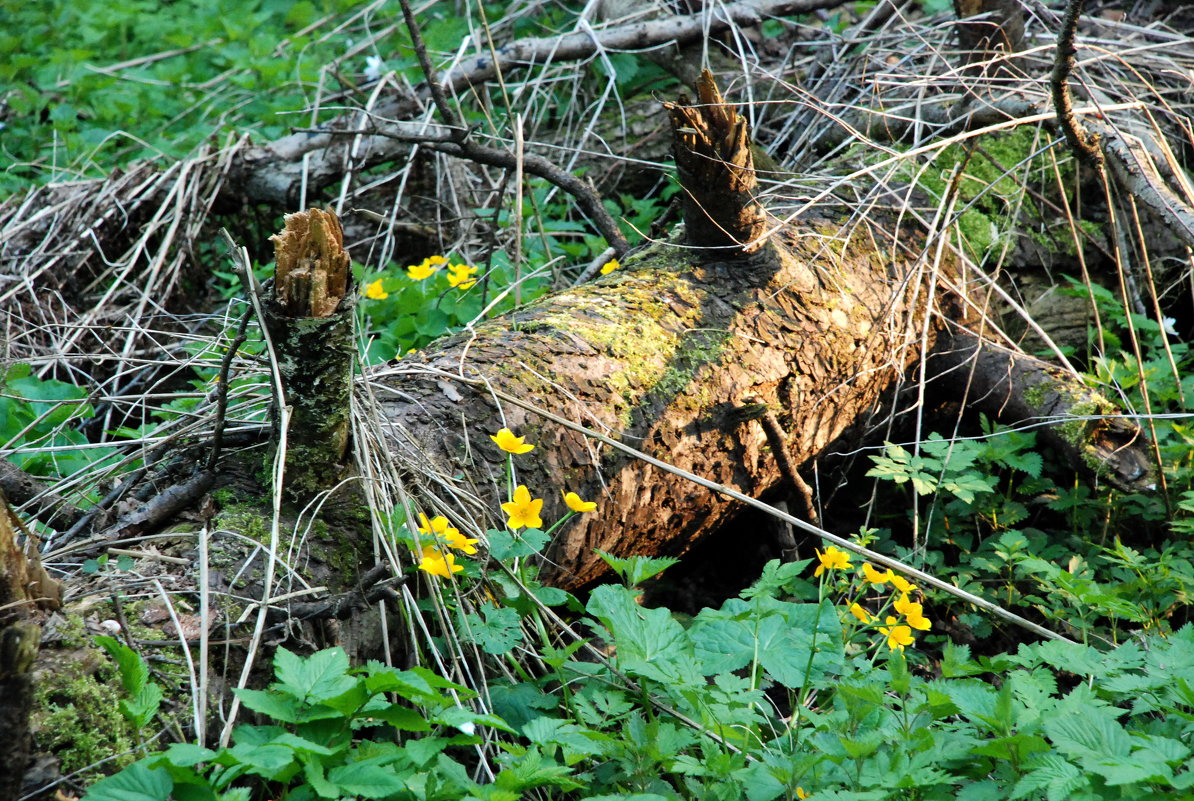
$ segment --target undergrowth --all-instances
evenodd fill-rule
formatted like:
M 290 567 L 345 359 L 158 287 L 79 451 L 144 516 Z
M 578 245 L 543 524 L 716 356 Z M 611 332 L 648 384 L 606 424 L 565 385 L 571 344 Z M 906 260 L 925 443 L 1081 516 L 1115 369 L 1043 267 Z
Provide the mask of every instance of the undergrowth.
M 510 461 L 505 527 L 471 539 L 434 511 L 399 506 L 383 516 L 444 614 L 423 649 L 468 646 L 476 682 L 446 670 L 351 664 L 343 650 L 274 651 L 274 684 L 236 692 L 256 721 L 235 727 L 227 744 L 174 742 L 161 749 L 148 734 L 163 699 L 144 661 L 115 639 L 99 640 L 117 664 L 126 698 L 118 710 L 139 735 L 137 763 L 91 786 L 85 801 L 522 798 L 750 799 L 1139 799 L 1185 797 L 1193 792 L 1194 628 L 1188 622 L 1194 570 L 1194 434 L 1185 421 L 1194 401 L 1194 357 L 1163 323 L 1124 311 L 1119 297 L 1073 280 L 1071 291 L 1090 296 L 1104 324 L 1088 357 L 1089 381 L 1116 387 L 1125 409 L 1149 410 L 1173 509 L 1162 494 L 1123 494 L 1079 480 L 1041 447 L 1033 430 L 983 421 L 972 437 L 945 430 L 884 447 L 870 459 L 879 512 L 853 538 L 1055 630 L 1068 639 L 1038 643 L 950 597 L 828 546 L 802 562 L 770 563 L 749 588 L 690 617 L 642 605 L 641 586 L 668 568 L 670 560 L 606 557 L 623 582 L 596 588 L 585 599 L 539 583 L 533 565 L 557 525 L 540 518 L 544 493 L 564 492 L 569 515 L 614 513 L 561 487 L 530 487 L 514 482 L 513 459 L 534 445 L 506 430 L 493 443 Z M 107 171 L 146 155 L 176 157 L 233 132 L 269 139 L 324 117 L 303 113 L 321 90 L 353 92 L 389 73 L 413 85 L 422 79 L 395 3 L 181 0 L 161 8 L 144 0 L 8 5 L 0 13 L 0 81 L 4 81 L 1 193 Z M 507 241 L 355 267 L 363 364 L 384 363 L 570 282 L 562 267 L 596 259 L 605 247 L 548 184 L 527 180 L 521 219 L 506 204 L 470 211 L 492 231 L 519 231 L 517 251 Z M 186 344 L 177 387 L 142 419 L 97 425 L 94 387 L 38 374 L 30 364 L 9 365 L 0 378 L 0 452 L 33 475 L 59 479 L 122 462 L 129 472 L 141 464 L 123 446 L 173 431 L 207 410 L 233 328 L 230 312 L 216 336 Z M 1020 189 L 1054 170 L 1035 161 L 1044 144 L 1026 130 L 987 140 L 981 150 L 952 145 L 930 169 L 901 167 L 937 200 L 956 197 L 960 235 L 976 258 L 1008 248 L 1007 205 L 1036 202 Z M 632 54 L 614 53 L 584 79 L 612 81 L 627 96 L 659 84 L 660 67 Z M 229 384 L 230 422 L 264 425 L 269 389 L 259 373 L 237 370 Z M 437 58 L 452 52 L 477 22 L 437 4 L 427 8 L 424 34 Z M 608 201 L 630 238 L 647 229 L 670 197 L 664 193 Z M 578 9 L 549 3 L 540 15 L 513 15 L 511 36 L 543 35 L 575 18 Z M 465 120 L 480 129 L 512 111 L 500 101 Z M 263 348 L 251 340 L 237 356 L 255 364 Z M 83 570 L 111 570 L 104 555 Z M 239 291 L 224 274 L 226 299 Z

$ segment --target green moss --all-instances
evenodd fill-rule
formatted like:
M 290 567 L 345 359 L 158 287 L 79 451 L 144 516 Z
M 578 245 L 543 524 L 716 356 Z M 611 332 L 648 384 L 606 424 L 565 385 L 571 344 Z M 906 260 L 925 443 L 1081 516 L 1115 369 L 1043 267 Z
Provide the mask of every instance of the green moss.
M 87 673 L 81 659 L 61 661 L 54 665 L 54 681 L 39 676 L 35 711 L 32 720 L 39 748 L 53 753 L 61 759 L 62 773 L 68 773 L 83 770 L 115 755 L 121 755 L 104 765 L 105 773 L 123 767 L 133 761 L 134 732 L 119 710 L 122 690 L 114 670 L 106 665 Z
M 264 545 L 269 545 L 271 512 L 267 508 L 248 503 L 236 503 L 220 510 L 215 519 L 218 528 L 230 530 L 249 538 Z

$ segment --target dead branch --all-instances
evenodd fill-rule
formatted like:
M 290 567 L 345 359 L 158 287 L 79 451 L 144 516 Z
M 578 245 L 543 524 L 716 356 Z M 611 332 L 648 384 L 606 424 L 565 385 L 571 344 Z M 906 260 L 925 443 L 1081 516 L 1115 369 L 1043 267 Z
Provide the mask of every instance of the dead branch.
M 1074 42 L 1079 18 L 1086 0 L 1069 0 L 1057 42 L 1055 59 L 1050 82 L 1057 121 L 1069 145 L 1079 159 L 1093 166 L 1101 165 L 1103 160 L 1097 137 L 1083 130 L 1074 115 L 1071 93 L 1068 80 L 1075 67 L 1076 46 Z
M 687 241 L 696 247 L 717 249 L 722 257 L 757 252 L 763 245 L 767 222 L 766 213 L 756 199 L 757 178 L 746 120 L 722 98 L 710 71 L 705 69 L 697 80 L 697 105 L 683 99 L 678 103 L 663 103 L 672 120 L 675 160 L 684 192 L 683 204 Z

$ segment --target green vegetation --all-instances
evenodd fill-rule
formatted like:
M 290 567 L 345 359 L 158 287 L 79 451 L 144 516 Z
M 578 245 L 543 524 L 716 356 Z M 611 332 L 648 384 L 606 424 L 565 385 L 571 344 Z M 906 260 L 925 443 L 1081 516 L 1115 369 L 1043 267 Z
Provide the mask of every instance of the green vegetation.
M 533 564 L 564 520 L 542 520 L 543 497 L 573 488 L 515 486 L 513 460 L 533 443 L 497 433 L 494 443 L 509 455 L 507 526 L 469 538 L 442 516 L 402 507 L 378 514 L 392 549 L 406 556 L 432 626 L 415 634 L 412 657 L 444 668 L 351 665 L 343 650 L 274 651 L 274 684 L 236 693 L 255 718 L 234 728 L 229 745 L 153 741 L 149 733 L 168 702 L 139 655 L 113 638 L 99 638 L 121 681 L 71 677 L 63 687 L 76 709 L 43 692 L 39 745 L 67 754 L 66 770 L 81 770 L 120 753 L 85 801 L 311 801 L 319 799 L 749 799 L 964 799 L 1160 799 L 1194 794 L 1194 628 L 1189 621 L 1194 578 L 1194 430 L 1194 354 L 1158 321 L 1127 313 L 1115 294 L 1073 280 L 1071 291 L 1091 298 L 1102 322 L 1087 353 L 1070 353 L 1127 408 L 1153 413 L 1150 430 L 1166 467 L 1167 494 L 1125 494 L 1080 482 L 1025 430 L 981 420 L 972 431 L 917 432 L 916 443 L 887 443 L 869 459 L 876 511 L 854 538 L 1073 639 L 1039 642 L 983 613 L 828 546 L 801 563 L 770 563 L 750 586 L 689 616 L 643 605 L 641 590 L 675 560 L 605 557 L 623 583 L 599 587 L 584 598 L 539 583 Z M 69 3 L 11 3 L 0 9 L 2 196 L 52 181 L 101 176 L 138 158 L 177 158 L 245 132 L 262 142 L 340 112 L 308 110 L 318 96 L 350 94 L 389 70 L 410 86 L 423 81 L 396 3 L 257 0 L 80 0 Z M 356 265 L 362 363 L 378 365 L 567 284 L 605 248 L 566 198 L 539 178 L 524 180 L 520 218 L 508 199 L 466 210 L 486 238 L 473 252 L 417 253 L 383 265 Z M 37 374 L 32 364 L 9 365 L 0 377 L 0 448 L 12 462 L 38 477 L 68 477 L 115 464 L 123 448 L 209 415 L 213 389 L 244 304 L 236 300 L 217 334 L 187 340 L 171 391 L 144 403 L 141 421 L 97 419 L 96 389 Z M 1054 180 L 1035 132 L 1015 130 L 897 167 L 937 201 L 953 199 L 959 237 L 978 260 L 1012 245 L 1010 205 L 1037 202 L 1023 187 Z M 230 421 L 263 424 L 269 400 L 260 337 L 249 336 L 229 383 Z M 442 61 L 481 26 L 480 11 L 437 2 L 421 12 L 433 58 Z M 630 53 L 611 53 L 583 75 L 630 97 L 668 80 L 658 65 Z M 657 382 L 662 392 L 683 392 L 694 370 L 721 352 L 719 334 L 695 329 L 685 335 L 684 358 Z M 633 241 L 661 213 L 673 190 L 606 200 Z M 254 500 L 225 495 L 213 524 L 264 544 L 269 538 Z M 574 21 L 580 5 L 548 4 L 513 18 L 503 36 L 545 35 Z M 461 111 L 475 131 L 507 135 L 513 101 L 504 95 Z M 631 327 L 610 348 L 636 356 L 629 369 L 652 370 L 650 338 Z M 84 561 L 79 572 L 96 581 L 133 570 L 133 557 L 103 555 Z M 616 514 L 573 495 L 565 500 L 571 514 Z M 1029 234 L 1065 254 L 1073 238 L 1047 231 Z M 240 295 L 234 276 L 206 264 L 223 283 L 212 295 Z M 503 8 L 486 7 L 487 24 L 498 26 Z M 492 232 L 518 232 L 517 249 Z M 228 568 L 235 592 L 249 579 Z M 849 23 L 844 13 L 827 21 L 831 31 Z M 924 0 L 934 14 L 949 3 Z

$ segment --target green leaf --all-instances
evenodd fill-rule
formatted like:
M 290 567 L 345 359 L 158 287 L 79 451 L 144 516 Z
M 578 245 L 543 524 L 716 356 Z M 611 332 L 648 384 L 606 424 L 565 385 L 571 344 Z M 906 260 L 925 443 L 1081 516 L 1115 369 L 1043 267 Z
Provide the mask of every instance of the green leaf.
M 384 798 L 406 789 L 406 783 L 397 777 L 393 771 L 376 765 L 347 764 L 331 769 L 328 774 L 328 780 L 339 788 L 341 793 L 372 799 Z
M 243 705 L 252 710 L 281 722 L 290 723 L 296 723 L 299 719 L 298 708 L 300 703 L 295 699 L 273 691 L 266 691 L 246 689 L 234 689 L 235 693 Z
M 131 765 L 115 775 L 102 779 L 89 788 L 82 801 L 168 801 L 174 784 L 169 772 L 161 768 L 150 768 L 142 761 Z
M 365 715 L 383 721 L 397 729 L 407 731 L 430 731 L 430 725 L 426 719 L 415 710 L 396 704 L 392 704 L 382 709 L 370 710 Z
M 193 743 L 172 743 L 162 755 L 161 759 L 172 765 L 180 767 L 190 767 L 201 762 L 209 761 L 215 757 L 217 752 Z
M 295 752 L 287 746 L 273 743 L 257 744 L 239 742 L 228 749 L 227 753 L 243 764 L 249 767 L 249 772 L 259 775 L 267 779 L 274 779 L 295 765 Z
M 126 645 L 109 636 L 101 635 L 94 638 L 95 642 L 107 651 L 117 664 L 123 687 L 129 695 L 135 695 L 141 692 L 148 682 L 148 666 L 138 654 Z
M 1041 788 L 1045 789 L 1047 801 L 1068 801 L 1075 790 L 1088 785 L 1090 781 L 1081 769 L 1054 754 L 1037 756 L 1030 763 L 1031 770 L 1020 779 L 1012 790 L 1011 799 L 1025 798 Z
M 274 660 L 276 674 L 281 686 L 277 687 L 300 700 L 318 702 L 341 695 L 351 689 L 356 679 L 347 675 L 349 668 L 349 658 L 342 648 L 336 647 L 317 652 L 305 659 L 294 654 L 283 647 L 279 647 Z
M 483 603 L 480 610 L 483 617 L 473 614 L 465 615 L 462 625 L 458 627 L 466 642 L 476 643 L 487 653 L 497 655 L 505 654 L 522 641 L 521 621 L 517 611 L 507 607 L 499 607 L 488 601 Z
M 1046 734 L 1058 750 L 1067 756 L 1100 758 L 1115 757 L 1127 757 L 1131 751 L 1132 741 L 1122 725 L 1110 717 L 1108 711 L 1092 708 L 1080 713 L 1075 713 L 1049 718 L 1044 721 L 1043 727 Z
M 702 678 L 696 669 L 695 654 L 684 630 L 666 608 L 646 609 L 636 603 L 637 593 L 625 587 L 604 585 L 596 588 L 590 595 L 586 610 L 596 618 L 610 631 L 617 650 L 616 658 L 620 667 L 629 673 L 662 682 L 688 684 L 701 682 Z
M 503 562 L 512 559 L 526 557 L 540 553 L 550 540 L 549 536 L 540 529 L 525 529 L 521 533 L 515 534 L 505 530 L 489 529 L 487 533 L 487 541 L 489 545 L 489 552 L 492 557 Z
M 157 684 L 151 682 L 145 686 L 132 698 L 120 702 L 121 711 L 134 727 L 139 729 L 145 727 L 156 715 L 163 699 L 163 691 Z
M 624 558 L 616 557 L 600 549 L 595 549 L 596 553 L 619 575 L 628 586 L 637 586 L 647 580 L 661 573 L 669 567 L 679 562 L 679 559 L 670 557 L 656 557 L 632 556 Z

